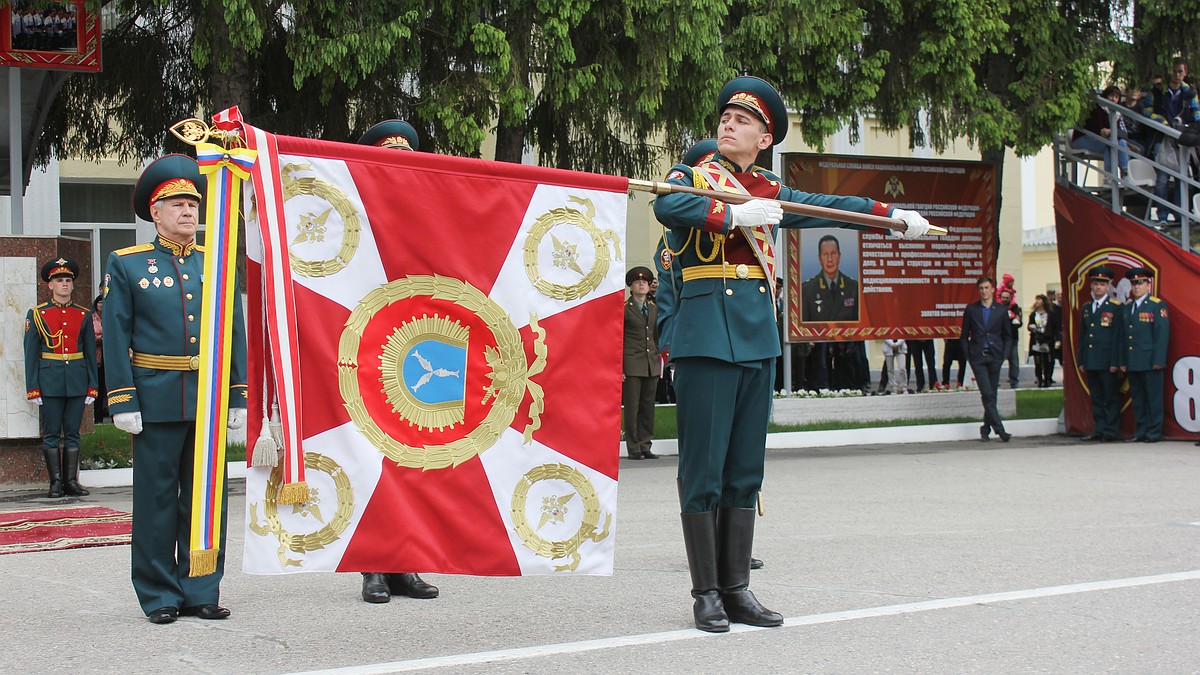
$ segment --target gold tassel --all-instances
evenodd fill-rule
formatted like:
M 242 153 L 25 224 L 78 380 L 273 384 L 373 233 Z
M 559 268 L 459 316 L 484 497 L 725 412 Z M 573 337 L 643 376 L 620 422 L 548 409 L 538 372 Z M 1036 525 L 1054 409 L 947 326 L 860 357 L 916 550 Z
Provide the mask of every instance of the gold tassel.
M 306 482 L 299 482 L 286 484 L 282 486 L 278 503 L 283 504 L 301 504 L 307 502 L 309 498 L 309 489 Z
M 217 564 L 218 553 L 218 549 L 209 549 L 207 550 L 194 550 L 190 552 L 190 563 L 189 576 L 194 577 L 203 576 L 215 573 Z
M 272 468 L 278 465 L 278 447 L 271 435 L 269 420 L 264 415 L 260 434 L 253 447 L 250 466 Z

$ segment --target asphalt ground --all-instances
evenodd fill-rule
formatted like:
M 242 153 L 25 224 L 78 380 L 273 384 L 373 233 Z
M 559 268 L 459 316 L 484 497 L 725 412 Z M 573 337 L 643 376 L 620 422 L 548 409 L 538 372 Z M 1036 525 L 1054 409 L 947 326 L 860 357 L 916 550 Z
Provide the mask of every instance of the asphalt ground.
M 778 449 L 768 452 L 764 518 L 759 518 L 755 552 L 767 566 L 752 573 L 752 588 L 766 605 L 788 617 L 784 627 L 709 635 L 691 628 L 690 584 L 679 525 L 674 458 L 622 463 L 613 577 L 487 578 L 423 575 L 442 590 L 435 601 L 397 597 L 383 606 L 361 602 L 359 574 L 246 575 L 240 571 L 245 485 L 232 483 L 229 561 L 222 601 L 234 614 L 224 622 L 185 618 L 168 626 L 151 625 L 140 612 L 129 579 L 128 546 L 0 556 L 2 672 L 13 672 L 379 673 L 418 670 L 451 673 L 662 673 L 721 672 L 852 673 L 1197 673 L 1200 667 L 1200 449 L 1189 443 L 1093 444 L 1057 435 L 989 442 L 963 441 Z M 18 510 L 74 500 L 46 500 L 41 486 L 9 486 L 0 493 L 0 511 Z M 107 487 L 78 502 L 129 510 L 131 488 Z

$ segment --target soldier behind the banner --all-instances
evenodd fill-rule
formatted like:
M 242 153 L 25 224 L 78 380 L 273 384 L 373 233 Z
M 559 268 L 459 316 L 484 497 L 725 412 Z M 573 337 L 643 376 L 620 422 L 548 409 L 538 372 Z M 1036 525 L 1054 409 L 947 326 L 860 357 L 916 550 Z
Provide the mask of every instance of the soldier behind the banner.
M 629 458 L 635 460 L 659 458 L 651 450 L 654 427 L 654 397 L 661 370 L 661 361 L 656 339 L 657 307 L 648 296 L 649 283 L 654 274 L 646 267 L 639 266 L 627 271 L 626 282 L 630 290 L 623 314 L 622 402 L 626 446 Z
M 1089 272 L 1091 297 L 1082 305 L 1077 358 L 1078 369 L 1084 371 L 1090 394 L 1094 426 L 1091 434 L 1082 438 L 1087 441 L 1113 442 L 1118 432 L 1120 406 L 1117 356 L 1121 343 L 1123 311 L 1121 303 L 1110 296 L 1109 289 L 1114 274 L 1107 266 L 1098 266 Z
M 392 595 L 405 595 L 413 598 L 426 599 L 436 598 L 439 594 L 439 589 L 421 579 L 417 573 L 370 573 L 364 572 L 361 593 L 363 600 L 369 603 L 388 603 Z M 419 148 L 419 137 L 414 127 L 405 121 L 394 119 L 378 123 L 367 130 L 359 140 L 359 144 L 402 150 L 415 151 Z
M 25 323 L 24 350 L 27 399 L 41 407 L 41 426 L 44 456 L 49 476 L 48 497 L 79 496 L 90 494 L 78 482 L 80 451 L 80 426 L 86 405 L 93 403 L 97 394 L 97 371 L 95 341 L 90 310 L 71 301 L 79 268 L 75 262 L 58 257 L 42 266 L 40 276 L 50 289 L 51 299 L 29 310 Z
M 783 100 L 771 85 L 755 77 L 739 77 L 726 84 L 719 95 L 718 155 L 700 168 L 675 165 L 666 180 L 679 185 L 738 189 L 735 182 L 757 198 L 741 205 L 682 192 L 656 198 L 654 205 L 656 218 L 671 230 L 670 245 L 675 264 L 681 266 L 683 282 L 672 317 L 674 328 L 670 343 L 676 375 L 681 515 L 692 584 L 696 628 L 712 632 L 728 631 L 730 621 L 760 626 L 780 626 L 784 617 L 763 607 L 748 588 L 756 502 L 762 481 L 775 361 L 780 352 L 772 290 L 774 261 L 760 262 L 753 248 L 772 244 L 777 227 L 827 227 L 843 225 L 829 220 L 784 214 L 777 199 L 898 217 L 908 224 L 906 237 L 927 233 L 929 224 L 916 212 L 897 210 L 869 199 L 805 193 L 785 187 L 778 176 L 753 164 L 759 153 L 784 139 L 789 124 Z
M 205 182 L 194 159 L 174 153 L 160 158 L 144 170 L 134 190 L 134 210 L 140 218 L 155 222 L 156 240 L 115 251 L 108 257 L 103 314 L 104 354 L 109 409 L 116 427 L 133 434 L 133 485 L 132 580 L 142 609 L 153 624 L 173 623 L 180 614 L 221 620 L 231 613 L 218 604 L 226 549 L 227 499 L 223 497 L 218 556 L 214 574 L 189 577 L 194 462 L 197 415 L 204 251 L 194 243 Z M 230 379 L 228 428 L 237 429 L 246 424 L 246 340 L 240 293 L 235 293 Z M 227 479 L 220 489 L 227 494 Z
M 1161 439 L 1163 423 L 1163 381 L 1169 335 L 1169 314 L 1167 306 L 1162 300 L 1152 295 L 1154 272 L 1144 266 L 1129 269 L 1125 276 L 1131 283 L 1131 300 L 1124 305 L 1122 346 L 1118 350 L 1118 364 L 1129 380 L 1135 423 L 1134 435 L 1125 442 L 1142 441 L 1153 444 Z

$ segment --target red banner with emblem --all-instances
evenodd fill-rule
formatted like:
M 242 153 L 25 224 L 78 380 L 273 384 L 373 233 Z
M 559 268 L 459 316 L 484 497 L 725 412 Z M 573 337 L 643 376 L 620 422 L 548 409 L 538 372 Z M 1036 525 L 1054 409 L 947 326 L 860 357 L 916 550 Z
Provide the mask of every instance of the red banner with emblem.
M 791 342 L 882 339 L 889 338 L 921 339 L 958 337 L 964 305 L 978 299 L 975 285 L 980 275 L 994 276 L 997 251 L 996 173 L 989 163 L 800 153 L 784 154 L 784 181 L 791 187 L 808 192 L 868 197 L 901 208 L 919 211 L 930 223 L 948 229 L 949 235 L 906 241 L 877 230 L 862 231 L 844 228 L 822 228 L 786 231 L 784 247 L 786 252 L 787 341 Z
M 1078 345 L 1082 305 L 1091 297 L 1087 271 L 1101 263 L 1114 271 L 1113 293 L 1122 303 L 1129 299 L 1129 283 L 1123 276 L 1132 267 L 1147 267 L 1155 272 L 1153 295 L 1165 301 L 1170 311 L 1170 328 L 1163 391 L 1164 439 L 1200 439 L 1200 303 L 1192 293 L 1200 279 L 1200 258 L 1180 248 L 1179 244 L 1151 231 L 1116 213 L 1089 196 L 1058 185 L 1054 193 L 1058 252 L 1062 282 L 1063 322 L 1064 413 L 1068 434 L 1091 434 L 1093 425 L 1090 397 L 1085 376 L 1076 365 L 1075 354 Z M 1121 431 L 1128 436 L 1134 430 L 1128 383 L 1122 377 L 1120 381 Z
M 252 391 L 251 400 L 249 439 L 259 437 L 263 416 L 277 406 L 274 383 L 303 382 L 292 419 L 280 419 L 302 449 L 306 498 L 298 504 L 283 504 L 284 466 L 248 469 L 245 571 L 268 574 L 307 571 L 420 572 L 491 575 L 612 573 L 618 462 L 626 180 L 614 177 L 272 135 L 247 125 L 242 131 L 259 154 L 255 192 L 247 203 L 248 313 Z M 265 273 L 286 267 L 293 301 L 272 304 Z M 298 347 L 284 360 L 270 340 L 293 335 Z M 283 267 L 262 265 L 278 242 L 285 246 Z M 289 360 L 303 377 L 282 378 Z

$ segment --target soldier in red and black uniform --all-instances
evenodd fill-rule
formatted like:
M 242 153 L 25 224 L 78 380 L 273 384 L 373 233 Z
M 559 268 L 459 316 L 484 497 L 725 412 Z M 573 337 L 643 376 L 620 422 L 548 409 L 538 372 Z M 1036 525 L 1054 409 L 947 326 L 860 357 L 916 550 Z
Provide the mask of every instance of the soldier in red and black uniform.
M 29 310 L 26 320 L 24 344 L 27 398 L 41 407 L 41 422 L 44 455 L 50 479 L 48 497 L 85 496 L 90 493 L 78 483 L 80 448 L 80 427 L 85 406 L 94 402 L 97 392 L 97 371 L 95 340 L 90 309 L 72 302 L 72 294 L 79 269 L 75 262 L 60 258 L 45 264 L 40 271 L 51 292 L 51 300 Z M 60 443 L 64 446 L 60 457 Z

